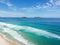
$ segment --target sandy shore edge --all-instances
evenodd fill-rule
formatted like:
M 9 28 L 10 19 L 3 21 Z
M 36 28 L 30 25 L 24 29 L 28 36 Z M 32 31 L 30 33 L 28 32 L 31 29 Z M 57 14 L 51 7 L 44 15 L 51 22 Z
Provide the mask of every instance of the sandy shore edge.
M 0 45 L 22 45 L 17 42 L 7 38 L 6 36 L 1 33 L 0 34 Z

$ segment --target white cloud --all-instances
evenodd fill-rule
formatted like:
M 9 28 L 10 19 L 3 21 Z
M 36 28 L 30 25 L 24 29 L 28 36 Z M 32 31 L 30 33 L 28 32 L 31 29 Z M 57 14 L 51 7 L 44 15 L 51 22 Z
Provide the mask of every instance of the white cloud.
M 8 1 L 10 0 L 0 0 L 0 3 L 2 3 L 10 7 L 14 5 Z
M 55 2 L 53 1 L 55 0 L 50 0 L 51 3 Z
M 60 0 L 58 0 L 54 3 L 57 5 L 60 5 Z
M 0 3 L 4 3 L 3 4 L 8 6 L 9 8 L 10 9 L 14 11 L 16 11 L 17 10 L 15 6 L 10 2 L 8 1 L 10 0 L 0 0 Z
M 7 2 L 6 5 L 10 7 L 14 5 L 9 2 Z
M 51 0 L 49 1 L 53 4 L 55 4 L 55 6 L 58 5 L 60 5 L 60 0 Z
M 40 6 L 42 5 L 37 5 L 32 8 L 39 9 L 46 8 L 50 8 L 51 5 L 48 3 L 45 4 L 47 5 L 44 5 Z
M 52 8 L 57 6 L 58 4 L 60 7 L 60 0 L 49 0 L 49 2 L 47 2 L 43 5 L 42 6 L 39 4 L 38 4 L 34 7 L 40 9 L 43 8 Z
M 54 0 L 48 0 L 50 1 L 45 2 L 47 3 L 41 4 L 40 3 L 35 6 L 35 8 L 41 9 L 42 8 L 51 8 L 52 6 L 53 4 L 54 6 Z
M 20 11 L 21 9 L 24 13 L 24 11 L 28 13 L 32 13 L 37 9 L 34 7 L 31 7 L 27 8 L 20 8 Z
M 24 13 L 20 12 L 15 12 L 11 11 L 13 12 L 5 11 L 0 11 L 0 16 L 3 17 L 19 17 L 24 16 Z

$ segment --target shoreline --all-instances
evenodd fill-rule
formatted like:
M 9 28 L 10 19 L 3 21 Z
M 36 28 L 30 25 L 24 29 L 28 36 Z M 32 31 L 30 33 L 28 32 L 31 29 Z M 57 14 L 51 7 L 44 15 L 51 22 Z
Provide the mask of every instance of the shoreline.
M 21 44 L 16 41 L 10 39 L 5 36 L 4 34 L 0 33 L 0 45 L 23 45 L 21 42 Z

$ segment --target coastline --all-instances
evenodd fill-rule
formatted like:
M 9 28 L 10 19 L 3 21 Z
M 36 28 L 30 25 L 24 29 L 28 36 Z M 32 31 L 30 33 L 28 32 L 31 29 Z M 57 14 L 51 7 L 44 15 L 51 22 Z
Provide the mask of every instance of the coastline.
M 1 33 L 0 34 L 0 45 L 25 45 L 21 43 L 21 44 L 16 41 L 12 40 L 8 38 L 4 35 Z

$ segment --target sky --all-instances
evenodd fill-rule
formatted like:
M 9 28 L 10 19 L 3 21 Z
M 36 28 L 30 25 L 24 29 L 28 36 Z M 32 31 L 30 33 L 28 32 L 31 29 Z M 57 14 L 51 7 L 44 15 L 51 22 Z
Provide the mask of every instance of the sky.
M 0 0 L 0 17 L 39 17 L 52 18 L 60 18 L 60 0 Z

